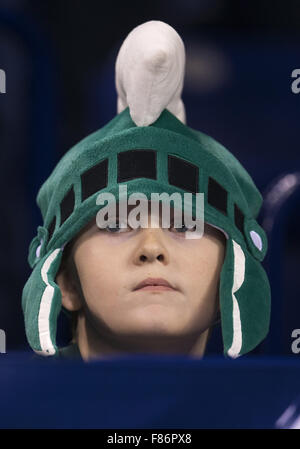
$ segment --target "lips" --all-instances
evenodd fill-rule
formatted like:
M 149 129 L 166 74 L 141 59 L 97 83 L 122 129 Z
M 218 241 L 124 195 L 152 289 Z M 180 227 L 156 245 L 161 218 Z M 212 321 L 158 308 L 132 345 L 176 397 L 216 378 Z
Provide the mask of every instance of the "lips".
M 134 289 L 134 291 L 137 290 L 148 287 L 152 286 L 152 287 L 156 286 L 159 287 L 164 287 L 166 288 L 175 290 L 175 288 L 166 280 L 162 278 L 147 278 L 137 285 Z

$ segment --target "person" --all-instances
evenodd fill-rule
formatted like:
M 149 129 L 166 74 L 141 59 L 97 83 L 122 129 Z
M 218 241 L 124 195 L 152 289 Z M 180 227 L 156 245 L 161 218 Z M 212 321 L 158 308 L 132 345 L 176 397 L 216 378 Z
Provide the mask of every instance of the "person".
M 267 251 L 267 236 L 256 220 L 262 203 L 262 197 L 249 174 L 229 151 L 209 136 L 186 125 L 185 109 L 181 97 L 183 85 L 185 56 L 183 42 L 174 29 L 161 21 L 151 21 L 134 28 L 124 41 L 116 60 L 116 85 L 118 93 L 118 113 L 107 125 L 83 139 L 66 153 L 39 191 L 37 199 L 44 221 L 30 245 L 28 259 L 33 271 L 23 290 L 22 301 L 27 339 L 33 350 L 42 356 L 79 357 L 86 361 L 131 354 L 180 354 L 198 358 L 203 357 L 211 329 L 220 317 L 225 356 L 235 358 L 247 353 L 257 346 L 267 335 L 270 318 L 270 284 L 261 263 Z M 73 322 L 73 341 L 67 348 L 58 348 L 56 344 L 57 319 L 62 310 L 70 312 Z M 169 207 L 171 221 L 164 226 L 164 206 L 174 194 L 189 199 L 180 212 L 190 225 L 176 226 L 177 206 Z M 148 208 L 141 221 L 131 219 L 146 210 L 132 207 L 138 203 Z M 158 209 L 152 213 L 152 194 L 159 195 Z M 134 203 L 128 201 L 128 194 L 140 199 Z M 203 207 L 198 210 L 198 200 L 202 194 Z M 114 209 L 113 222 L 105 220 Z M 131 221 L 140 224 L 131 227 Z
M 56 281 L 62 293 L 62 303 L 65 309 L 74 314 L 74 343 L 78 348 L 72 346 L 66 351 L 79 351 L 84 360 L 117 354 L 132 353 L 186 354 L 199 357 L 203 356 L 210 327 L 217 318 L 219 306 L 219 278 L 224 259 L 226 237 L 221 232 L 206 223 L 202 238 L 190 240 L 185 237 L 186 231 L 184 227 L 176 228 L 172 220 L 171 226 L 166 228 L 149 226 L 144 228 L 134 229 L 128 226 L 122 229 L 118 226 L 119 216 L 115 227 L 99 229 L 94 217 L 65 250 L 60 269 L 56 277 Z M 152 278 L 153 287 L 137 288 L 139 283 Z M 154 279 L 167 281 L 172 288 L 156 286 Z M 128 214 L 134 207 L 128 206 Z

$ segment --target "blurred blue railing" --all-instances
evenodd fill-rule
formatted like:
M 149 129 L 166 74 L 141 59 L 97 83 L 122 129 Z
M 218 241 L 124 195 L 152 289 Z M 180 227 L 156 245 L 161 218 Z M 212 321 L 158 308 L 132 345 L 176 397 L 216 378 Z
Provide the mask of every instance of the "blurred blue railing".
M 264 344 L 264 352 L 268 354 L 284 354 L 284 339 L 291 336 L 284 336 L 284 301 L 287 301 L 284 280 L 284 264 L 289 263 L 284 257 L 284 246 L 288 237 L 292 237 L 287 235 L 288 229 L 287 225 L 292 216 L 300 211 L 300 170 L 293 173 L 285 173 L 276 178 L 268 187 L 264 193 L 264 205 L 262 215 L 263 216 L 262 225 L 268 236 L 269 247 L 265 262 L 271 285 L 272 299 L 272 306 L 270 332 Z M 300 254 L 299 252 L 298 266 L 300 269 Z M 295 295 L 299 296 L 299 292 L 295 291 Z M 299 302 L 299 317 L 300 315 L 300 300 Z

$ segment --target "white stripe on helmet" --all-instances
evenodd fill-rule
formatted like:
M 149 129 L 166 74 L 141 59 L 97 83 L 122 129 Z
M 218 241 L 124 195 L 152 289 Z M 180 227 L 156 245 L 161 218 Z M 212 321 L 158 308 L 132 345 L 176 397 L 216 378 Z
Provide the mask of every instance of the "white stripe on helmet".
M 242 345 L 242 329 L 241 324 L 240 311 L 238 303 L 236 298 L 234 294 L 237 292 L 243 283 L 245 278 L 245 256 L 241 246 L 237 244 L 234 240 L 232 240 L 233 244 L 234 258 L 234 277 L 232 290 L 233 308 L 233 339 L 231 347 L 228 351 L 228 355 L 233 358 L 237 358 L 241 349 Z
M 42 267 L 41 272 L 41 276 L 46 285 L 46 287 L 43 293 L 40 305 L 38 317 L 38 328 L 41 350 L 42 351 L 34 351 L 40 354 L 47 356 L 54 355 L 56 351 L 51 340 L 50 333 L 50 325 L 49 321 L 52 302 L 54 294 L 54 287 L 49 284 L 48 277 L 48 273 L 52 263 L 56 258 L 61 249 L 59 248 L 51 253 L 45 261 Z

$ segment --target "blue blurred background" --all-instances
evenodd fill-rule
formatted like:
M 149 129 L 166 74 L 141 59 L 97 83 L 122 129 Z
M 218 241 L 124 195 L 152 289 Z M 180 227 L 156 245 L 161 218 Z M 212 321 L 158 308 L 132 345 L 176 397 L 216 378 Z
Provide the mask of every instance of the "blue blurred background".
M 114 63 L 122 41 L 134 27 L 148 20 L 162 20 L 174 27 L 184 41 L 187 59 L 185 85 L 183 94 L 187 115 L 187 124 L 212 136 L 229 149 L 247 169 L 263 195 L 265 202 L 258 220 L 269 236 L 269 253 L 263 264 L 269 275 L 272 292 L 272 314 L 270 335 L 252 354 L 300 356 L 291 352 L 292 330 L 300 328 L 300 233 L 300 162 L 299 137 L 300 95 L 292 92 L 292 71 L 300 67 L 300 3 L 295 0 L 285 2 L 279 1 L 255 0 L 246 2 L 218 0 L 113 1 L 109 2 L 86 0 L 0 0 L 0 68 L 6 72 L 6 94 L 0 94 L 0 162 L 1 209 L 0 233 L 2 256 L 0 262 L 0 329 L 5 330 L 7 350 L 29 350 L 25 337 L 21 302 L 22 290 L 31 272 L 27 259 L 29 245 L 42 221 L 36 202 L 37 192 L 63 154 L 75 143 L 113 118 L 116 113 L 116 94 L 114 84 Z M 208 354 L 222 354 L 220 327 L 216 328 L 208 347 Z M 62 329 L 65 323 L 62 317 L 59 326 L 59 337 L 62 341 L 67 338 Z

